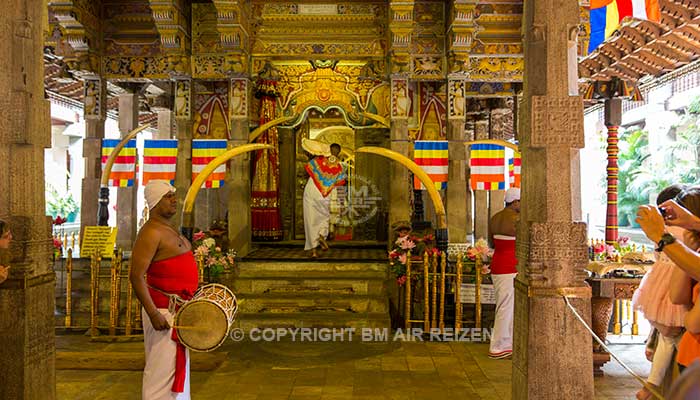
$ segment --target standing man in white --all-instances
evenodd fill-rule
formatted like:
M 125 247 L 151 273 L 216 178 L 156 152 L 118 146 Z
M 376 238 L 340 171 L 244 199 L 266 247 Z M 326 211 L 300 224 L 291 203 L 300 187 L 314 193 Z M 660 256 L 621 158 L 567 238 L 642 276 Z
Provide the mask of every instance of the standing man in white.
M 505 208 L 491 218 L 489 226 L 489 236 L 494 248 L 494 253 L 490 267 L 495 291 L 496 303 L 495 321 L 489 351 L 489 357 L 497 359 L 504 359 L 512 356 L 513 319 L 514 307 L 514 280 L 517 274 L 517 263 L 515 247 L 516 226 L 519 220 L 520 202 L 520 189 L 516 188 L 507 189 L 505 197 Z
M 309 177 L 303 196 L 303 204 L 305 235 L 305 250 L 312 250 L 312 258 L 318 257 L 317 250 L 319 245 L 324 249 L 328 248 L 326 240 L 329 233 L 330 221 L 330 195 L 336 186 L 344 185 L 346 180 L 346 170 L 339 157 L 342 147 L 334 142 L 330 147 L 331 156 L 319 155 L 313 158 L 305 167 Z
M 133 248 L 130 281 L 142 305 L 145 353 L 142 396 L 143 400 L 190 400 L 189 367 L 189 357 L 187 349 L 180 343 L 173 327 L 174 309 L 170 308 L 173 296 L 186 300 L 191 299 L 198 286 L 198 268 L 192 252 L 191 244 L 172 224 L 171 219 L 176 214 L 177 204 L 175 189 L 167 180 L 152 180 L 145 186 L 145 196 L 149 209 L 149 219 L 140 231 Z

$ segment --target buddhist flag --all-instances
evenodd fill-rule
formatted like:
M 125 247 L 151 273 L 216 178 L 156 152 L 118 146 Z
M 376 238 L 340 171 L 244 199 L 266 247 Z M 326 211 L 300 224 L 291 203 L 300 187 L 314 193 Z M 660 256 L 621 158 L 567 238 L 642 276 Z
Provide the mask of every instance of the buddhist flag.
M 471 144 L 470 162 L 471 176 L 470 178 L 472 190 L 506 190 L 505 167 L 505 147 L 500 145 L 490 144 Z
M 513 157 L 509 159 L 509 179 L 510 187 L 515 188 L 521 188 L 521 156 L 519 152 L 514 152 Z
M 192 140 L 192 179 L 193 181 L 211 160 L 224 153 L 227 149 L 227 140 Z M 223 186 L 225 178 L 226 168 L 226 162 L 218 167 L 207 179 L 203 184 L 201 188 L 218 188 Z
M 142 184 L 145 185 L 151 180 L 168 180 L 174 185 L 176 171 L 177 151 L 177 140 L 144 140 L 143 173 Z
M 626 17 L 632 17 L 638 19 L 659 22 L 660 18 L 660 8 L 658 0 L 590 0 L 590 30 L 589 53 L 593 52 L 596 48 L 608 38 L 619 26 L 622 20 Z
M 130 187 L 134 185 L 135 178 L 136 174 L 135 170 L 136 154 L 136 140 L 132 139 L 124 146 L 116 157 L 110 173 L 108 185 L 114 187 Z M 121 141 L 121 139 L 103 139 L 102 144 L 102 169 L 104 170 L 107 160 L 112 152 Z
M 448 178 L 448 141 L 415 141 L 414 146 L 414 160 L 430 177 L 438 190 L 446 189 Z M 417 190 L 425 190 L 425 188 L 417 177 L 414 176 L 414 188 Z

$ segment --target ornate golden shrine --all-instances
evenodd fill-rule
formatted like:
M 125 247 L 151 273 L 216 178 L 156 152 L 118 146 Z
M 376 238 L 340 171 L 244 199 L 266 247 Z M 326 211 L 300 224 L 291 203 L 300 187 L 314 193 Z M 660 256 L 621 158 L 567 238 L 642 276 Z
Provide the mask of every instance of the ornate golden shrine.
M 111 0 L 48 0 L 47 46 L 52 51 L 49 80 L 57 87 L 71 87 L 70 97 L 85 103 L 88 119 L 99 125 L 108 112 L 118 111 L 120 93 L 136 93 L 141 103 L 140 121 L 155 123 L 160 112 L 173 111 L 174 129 L 180 141 L 201 138 L 229 139 L 231 147 L 248 141 L 248 133 L 262 122 L 258 83 L 274 84 L 275 115 L 268 118 L 295 117 L 279 126 L 281 146 L 285 135 L 300 129 L 314 112 L 314 116 L 337 113 L 337 124 L 353 128 L 355 145 L 359 143 L 389 147 L 411 157 L 411 140 L 444 140 L 461 125 L 469 136 L 483 134 L 475 121 L 490 121 L 485 135 L 502 138 L 513 137 L 512 120 L 502 116 L 513 112 L 514 102 L 504 101 L 515 96 L 524 75 L 521 36 L 522 1 L 400 1 L 376 0 L 324 3 L 316 1 L 232 1 L 190 2 L 183 0 L 133 0 L 126 2 Z M 176 183 L 185 186 L 190 178 L 184 173 Z M 288 227 L 293 216 L 281 215 Z M 292 155 L 280 153 L 280 163 Z M 365 165 L 385 165 L 375 159 Z M 238 169 L 236 173 L 245 176 L 247 169 Z

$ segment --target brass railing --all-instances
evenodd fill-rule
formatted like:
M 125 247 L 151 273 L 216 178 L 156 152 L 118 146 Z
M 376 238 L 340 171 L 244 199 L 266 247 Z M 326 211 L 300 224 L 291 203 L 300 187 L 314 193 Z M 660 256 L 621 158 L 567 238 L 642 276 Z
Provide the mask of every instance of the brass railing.
M 437 330 L 441 333 L 445 333 L 445 322 L 446 296 L 449 286 L 453 287 L 454 315 L 454 325 L 455 331 L 460 331 L 466 322 L 473 322 L 476 328 L 481 328 L 482 322 L 481 288 L 482 282 L 481 272 L 482 263 L 478 256 L 475 265 L 475 321 L 465 321 L 463 306 L 461 302 L 462 286 L 464 279 L 464 269 L 463 254 L 458 254 L 453 273 L 447 271 L 447 257 L 446 253 L 435 254 L 423 253 L 422 271 L 415 269 L 409 252 L 406 259 L 406 281 L 404 285 L 404 326 L 407 331 L 415 324 L 422 323 L 424 332 Z M 414 319 L 413 301 L 413 281 L 421 281 L 423 288 L 423 319 Z M 440 268 L 438 272 L 438 263 Z

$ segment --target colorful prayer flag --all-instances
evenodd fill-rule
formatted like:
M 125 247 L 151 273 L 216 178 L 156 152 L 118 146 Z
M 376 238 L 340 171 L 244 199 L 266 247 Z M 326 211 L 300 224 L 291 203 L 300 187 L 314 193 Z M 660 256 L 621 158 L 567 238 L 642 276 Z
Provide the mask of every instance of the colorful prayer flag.
M 619 26 L 622 20 L 626 17 L 632 17 L 638 19 L 659 22 L 660 18 L 660 8 L 658 0 L 590 0 L 590 30 L 589 53 L 593 52 L 596 48 L 608 38 Z
M 114 187 L 130 187 L 134 185 L 136 174 L 135 170 L 136 156 L 136 140 L 133 139 L 126 143 L 117 156 L 110 172 L 108 185 Z M 112 152 L 121 141 L 123 139 L 102 139 L 102 170 L 104 170 L 107 160 Z
M 168 180 L 174 185 L 176 170 L 178 140 L 144 140 L 143 173 L 142 184 L 145 185 L 151 180 Z
M 521 154 L 518 152 L 514 152 L 514 157 L 509 159 L 509 179 L 510 187 L 515 188 L 521 188 Z
M 435 185 L 436 189 L 441 190 L 446 189 L 448 178 L 448 141 L 414 141 L 414 160 L 431 178 Z M 418 178 L 414 176 L 414 188 L 417 190 L 425 190 L 425 188 Z
M 470 172 L 471 188 L 474 190 L 506 190 L 505 167 L 505 147 L 500 145 L 492 144 L 471 144 L 470 161 Z
M 194 181 L 197 176 L 204 169 L 206 165 L 218 156 L 227 151 L 227 140 L 221 140 L 197 139 L 192 141 L 192 180 Z M 221 164 L 223 165 L 218 166 L 202 185 L 202 188 L 218 188 L 223 186 L 225 180 L 226 168 L 226 163 Z

